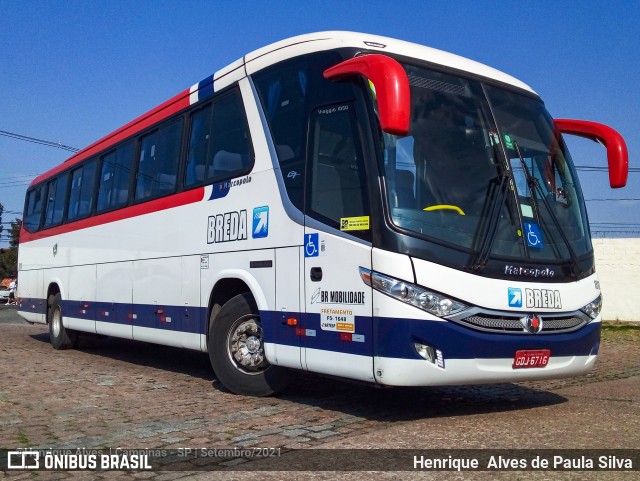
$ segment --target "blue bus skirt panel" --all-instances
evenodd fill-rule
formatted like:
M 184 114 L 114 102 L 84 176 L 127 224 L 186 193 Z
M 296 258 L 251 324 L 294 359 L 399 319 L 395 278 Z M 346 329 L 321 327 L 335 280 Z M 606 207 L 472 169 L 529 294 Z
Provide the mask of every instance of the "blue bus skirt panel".
M 478 331 L 460 326 L 452 322 L 374 317 L 374 328 L 376 356 L 409 359 L 421 359 L 414 347 L 414 342 L 425 344 L 442 351 L 445 358 L 453 359 L 504 358 L 512 359 L 517 350 L 527 350 L 550 349 L 552 357 L 581 356 L 596 355 L 599 347 L 601 322 L 593 322 L 573 332 L 557 334 L 534 334 L 494 333 L 483 331 Z

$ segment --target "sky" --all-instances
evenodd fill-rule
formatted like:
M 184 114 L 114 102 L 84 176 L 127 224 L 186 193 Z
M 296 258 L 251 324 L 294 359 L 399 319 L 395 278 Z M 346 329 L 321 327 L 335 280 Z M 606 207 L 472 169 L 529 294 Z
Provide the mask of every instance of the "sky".
M 541 96 L 553 117 L 582 119 L 602 122 L 618 130 L 628 143 L 630 173 L 626 189 L 610 190 L 607 171 L 578 170 L 594 234 L 640 237 L 640 32 L 640 1 L 608 0 L 469 1 L 415 0 L 397 1 L 301 0 L 208 0 L 158 1 L 0 0 L 0 131 L 82 148 L 253 50 L 291 36 L 325 30 L 346 30 L 388 36 L 433 47 L 467 57 L 508 73 L 530 85 Z M 0 202 L 5 206 L 4 223 L 21 216 L 27 184 L 37 175 L 64 161 L 71 152 L 0 135 Z M 565 137 L 576 166 L 607 167 L 605 149 L 590 140 Z M 0 247 L 7 246 L 7 223 L 0 237 Z

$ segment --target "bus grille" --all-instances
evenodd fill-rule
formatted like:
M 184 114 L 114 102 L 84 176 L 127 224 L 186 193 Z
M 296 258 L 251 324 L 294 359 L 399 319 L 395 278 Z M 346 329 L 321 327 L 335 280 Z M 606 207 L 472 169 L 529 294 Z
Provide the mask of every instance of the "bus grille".
M 478 313 L 466 318 L 454 321 L 467 327 L 480 330 L 507 333 L 526 333 L 520 317 L 515 317 Z M 556 317 L 539 315 L 543 322 L 543 327 L 539 334 L 553 334 L 577 330 L 587 324 L 586 320 L 574 315 L 568 315 Z

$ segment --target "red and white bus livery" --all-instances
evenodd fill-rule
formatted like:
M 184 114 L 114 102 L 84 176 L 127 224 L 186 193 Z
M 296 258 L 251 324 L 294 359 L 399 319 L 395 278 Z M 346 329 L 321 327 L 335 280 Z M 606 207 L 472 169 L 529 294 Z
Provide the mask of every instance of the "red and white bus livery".
M 48 324 L 55 349 L 71 348 L 80 333 L 93 333 L 207 351 L 217 378 L 232 392 L 267 396 L 285 387 L 290 368 L 385 385 L 410 386 L 504 382 L 578 375 L 592 368 L 599 348 L 601 299 L 584 200 L 563 134 L 585 136 L 606 145 L 611 188 L 625 186 L 628 168 L 625 142 L 615 130 L 594 122 L 551 118 L 537 94 L 528 85 L 490 67 L 438 50 L 388 38 L 348 32 L 323 32 L 288 39 L 252 52 L 81 151 L 33 181 L 27 192 L 19 255 L 20 315 L 30 322 Z

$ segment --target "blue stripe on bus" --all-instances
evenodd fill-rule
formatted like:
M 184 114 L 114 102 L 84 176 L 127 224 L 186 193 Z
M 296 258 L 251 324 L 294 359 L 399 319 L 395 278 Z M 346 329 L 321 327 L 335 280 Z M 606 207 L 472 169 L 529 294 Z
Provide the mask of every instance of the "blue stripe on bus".
M 207 98 L 212 96 L 214 92 L 213 75 L 211 75 L 198 83 L 198 101 L 201 101 Z
M 20 311 L 37 314 L 46 314 L 47 307 L 44 299 L 31 298 L 27 298 L 21 297 L 19 300 L 19 305 L 18 310 Z
M 376 356 L 399 358 L 419 358 L 412 343 L 419 342 L 441 350 L 446 358 L 464 359 L 485 358 L 512 358 L 516 350 L 551 349 L 551 356 L 583 356 L 597 353 L 600 337 L 601 323 L 593 323 L 573 332 L 558 334 L 507 334 L 482 332 L 460 326 L 455 323 L 419 320 L 384 318 L 374 318 Z
M 351 333 L 322 330 L 320 324 L 320 314 L 312 313 L 306 314 L 291 312 L 267 311 L 260 311 L 263 328 L 265 342 L 300 347 L 359 355 L 373 356 L 373 339 L 370 318 L 355 316 L 355 333 Z M 287 325 L 287 319 L 296 318 L 299 324 L 295 326 Z M 298 333 L 302 329 L 302 333 Z
M 195 306 L 178 306 L 120 303 L 89 301 L 62 300 L 62 315 L 70 317 L 92 321 L 108 322 L 116 324 L 129 325 L 189 333 L 206 334 L 206 324 L 204 320 L 208 309 Z M 46 314 L 46 302 L 42 299 L 22 298 L 19 311 L 41 314 Z
M 211 195 L 209 200 L 212 200 L 226 197 L 230 190 L 231 182 L 227 181 L 217 183 L 213 184 L 212 189 Z
M 445 358 L 454 359 L 499 358 L 512 358 L 517 350 L 551 349 L 551 356 L 580 356 L 596 354 L 599 346 L 601 323 L 590 324 L 574 332 L 558 334 L 504 334 L 476 331 L 453 323 L 412 319 L 376 318 L 355 317 L 356 334 L 364 335 L 365 343 L 340 341 L 340 333 L 329 331 L 322 331 L 319 327 L 319 315 L 301 316 L 300 328 L 314 330 L 314 336 L 296 336 L 294 328 L 284 325 L 279 312 L 260 312 L 263 319 L 272 319 L 277 322 L 264 322 L 265 341 L 272 343 L 313 348 L 323 350 L 401 359 L 420 359 L 414 347 L 414 342 L 426 344 L 442 351 Z
M 355 336 L 350 337 L 345 333 L 322 330 L 320 326 L 320 314 L 294 312 L 260 311 L 264 333 L 264 342 L 360 355 L 407 359 L 420 359 L 413 345 L 417 342 L 429 345 L 442 351 L 446 359 L 512 358 L 516 350 L 551 349 L 551 356 L 583 356 L 597 353 L 600 337 L 601 323 L 592 323 L 574 332 L 559 334 L 505 334 L 476 331 L 453 323 L 410 319 L 355 317 Z M 207 309 L 202 307 L 170 306 L 102 302 L 62 301 L 63 315 L 76 318 L 189 333 L 207 334 Z M 41 299 L 21 298 L 20 311 L 42 314 L 46 313 L 46 302 Z M 287 325 L 288 319 L 296 319 L 296 325 Z M 135 313 L 135 320 L 129 317 Z

